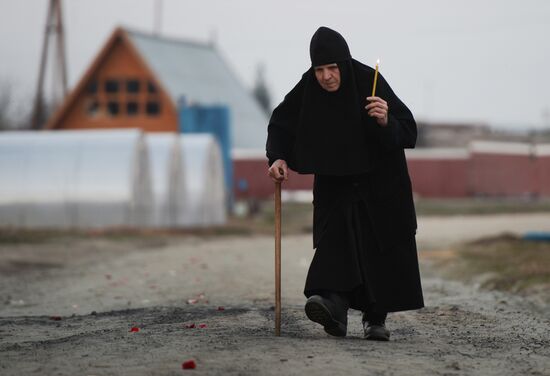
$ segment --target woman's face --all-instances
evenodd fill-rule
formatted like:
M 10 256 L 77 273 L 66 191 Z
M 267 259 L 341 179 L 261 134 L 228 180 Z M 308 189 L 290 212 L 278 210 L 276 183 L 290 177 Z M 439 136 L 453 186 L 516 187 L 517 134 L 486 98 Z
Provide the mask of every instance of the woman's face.
M 315 76 L 321 87 L 325 90 L 332 92 L 336 91 L 339 89 L 341 81 L 340 72 L 337 63 L 333 63 L 331 64 L 322 65 L 314 67 Z

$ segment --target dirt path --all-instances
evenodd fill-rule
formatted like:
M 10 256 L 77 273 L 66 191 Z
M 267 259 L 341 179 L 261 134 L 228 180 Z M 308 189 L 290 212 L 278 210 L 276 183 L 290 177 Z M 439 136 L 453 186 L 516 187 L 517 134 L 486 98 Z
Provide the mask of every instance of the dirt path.
M 195 237 L 170 237 L 163 239 L 63 239 L 38 244 L 0 245 L 0 375 L 177 375 L 190 372 L 194 374 L 277 375 L 319 374 L 420 375 L 550 375 L 550 314 L 536 310 L 522 299 L 503 294 L 478 291 L 475 287 L 440 279 L 428 260 L 420 259 L 427 308 L 418 311 L 391 314 L 388 321 L 393 340 L 387 344 L 361 340 L 360 312 L 351 311 L 347 339 L 330 338 L 304 315 L 302 290 L 306 272 L 313 253 L 310 235 L 286 237 L 283 242 L 283 337 L 273 337 L 273 240 L 268 237 L 230 237 L 206 239 Z M 443 247 L 465 237 L 492 234 L 516 229 L 550 230 L 550 215 L 524 215 L 505 220 L 501 217 L 462 217 L 457 228 L 457 218 L 420 219 L 419 248 Z M 196 360 L 197 370 L 183 371 L 180 364 L 188 359 Z M 141 329 L 136 334 L 128 331 L 133 325 Z M 52 315 L 63 316 L 60 321 L 50 320 Z

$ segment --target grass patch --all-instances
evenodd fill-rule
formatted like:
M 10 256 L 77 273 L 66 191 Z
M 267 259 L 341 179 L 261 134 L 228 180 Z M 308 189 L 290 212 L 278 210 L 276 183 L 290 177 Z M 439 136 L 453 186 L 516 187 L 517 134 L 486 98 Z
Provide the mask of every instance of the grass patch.
M 116 228 L 101 230 L 41 230 L 19 229 L 0 229 L 0 245 L 5 244 L 37 244 L 62 240 L 66 241 L 85 238 L 95 238 L 99 237 L 113 241 L 162 241 L 172 237 L 191 235 L 204 237 L 219 236 L 243 236 L 256 234 L 269 235 L 274 233 L 274 204 L 272 200 L 257 203 L 257 207 L 252 215 L 241 217 L 229 216 L 227 223 L 223 225 L 204 228 L 184 229 L 134 229 Z M 550 212 L 550 199 L 525 199 L 515 198 L 511 199 L 477 198 L 455 199 L 430 199 L 420 198 L 415 200 L 417 216 L 431 216 L 435 215 L 444 216 L 480 214 L 493 214 Z M 313 206 L 311 203 L 285 202 L 282 206 L 282 231 L 283 235 L 306 233 L 312 233 Z
M 274 234 L 275 212 L 273 201 L 265 201 L 260 204 L 257 212 L 252 215 L 243 218 L 231 217 L 228 222 L 227 227 L 234 231 L 238 231 L 238 229 L 245 229 L 251 234 Z M 282 203 L 282 209 L 281 228 L 284 235 L 307 233 L 312 232 L 313 207 L 311 203 Z
M 527 295 L 534 292 L 544 292 L 546 301 L 550 303 L 550 242 L 542 242 L 525 241 L 514 235 L 505 234 L 496 237 L 486 238 L 464 244 L 452 252 L 450 258 L 448 253 L 438 261 L 446 267 L 451 276 L 472 281 L 477 279 L 483 288 L 492 289 Z
M 97 229 L 84 230 L 28 229 L 18 229 L 14 228 L 0 229 L 0 245 L 35 244 L 55 243 L 61 240 L 65 242 L 73 240 L 92 239 L 102 239 L 115 242 L 138 242 L 144 244 L 163 245 L 170 239 L 176 239 L 180 237 L 195 236 L 205 238 L 221 236 L 243 236 L 259 234 L 264 235 L 274 235 L 274 205 L 272 201 L 267 201 L 260 204 L 259 209 L 255 214 L 241 218 L 233 216 L 229 216 L 227 223 L 223 225 L 192 228 L 167 228 L 157 229 L 153 228 L 143 229 L 119 228 Z M 313 205 L 300 203 L 282 203 L 282 231 L 284 235 L 307 233 L 312 231 Z
M 82 229 L 75 230 L 67 229 L 24 229 L 11 228 L 7 229 L 0 229 L 0 246 L 5 245 L 30 244 L 45 244 L 50 243 L 57 244 L 66 243 L 72 241 L 86 239 L 103 239 L 118 242 L 141 241 L 149 241 L 162 240 L 165 234 L 154 230 L 143 230 L 120 228 L 107 229 L 103 230 L 93 229 L 86 230 Z
M 0 245 L 27 244 L 40 244 L 52 241 L 59 240 L 60 237 L 66 237 L 73 236 L 70 232 L 54 230 L 38 230 L 16 229 L 0 229 Z
M 518 213 L 531 213 L 550 212 L 550 199 L 504 198 L 467 198 L 445 199 L 435 199 L 419 198 L 414 201 L 418 215 L 428 216 L 439 215 L 472 215 Z

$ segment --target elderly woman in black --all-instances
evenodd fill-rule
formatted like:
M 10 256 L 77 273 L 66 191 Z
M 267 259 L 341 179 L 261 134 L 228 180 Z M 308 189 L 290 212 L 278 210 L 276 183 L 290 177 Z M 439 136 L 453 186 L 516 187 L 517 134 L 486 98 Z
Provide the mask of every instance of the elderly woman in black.
M 273 112 L 269 123 L 266 149 L 269 162 L 269 175 L 276 181 L 288 179 L 288 168 L 302 174 L 314 174 L 313 203 L 313 246 L 316 250 L 306 280 L 304 294 L 308 298 L 304 309 L 309 319 L 322 325 L 327 333 L 336 336 L 345 336 L 347 332 L 347 313 L 349 308 L 363 311 L 364 338 L 376 340 L 389 340 L 390 333 L 385 324 L 388 312 L 417 309 L 424 306 L 415 241 L 416 221 L 411 185 L 403 149 L 415 147 L 417 130 L 415 121 L 410 111 L 394 93 L 383 77 L 379 74 L 375 97 L 371 95 L 375 70 L 352 58 L 347 43 L 339 33 L 322 26 L 313 35 L 310 46 L 311 67 Z

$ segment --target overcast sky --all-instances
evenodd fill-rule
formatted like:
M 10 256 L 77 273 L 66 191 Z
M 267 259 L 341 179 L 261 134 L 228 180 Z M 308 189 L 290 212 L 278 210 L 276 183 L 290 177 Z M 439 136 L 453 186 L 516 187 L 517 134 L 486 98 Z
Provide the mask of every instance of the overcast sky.
M 481 122 L 494 126 L 532 128 L 550 127 L 550 1 L 546 0 L 416 0 L 375 1 L 295 0 L 262 1 L 258 0 L 162 0 L 162 34 L 207 42 L 214 37 L 220 51 L 246 86 L 251 87 L 255 79 L 257 63 L 265 63 L 267 79 L 275 105 L 290 90 L 310 64 L 308 51 L 311 35 L 321 24 L 336 29 L 347 39 L 353 57 L 372 66 L 377 58 L 381 58 L 381 71 L 399 96 L 411 109 L 418 119 L 429 120 Z M 64 0 L 63 5 L 69 68 L 69 83 L 72 88 L 116 26 L 120 25 L 153 32 L 155 0 Z M 20 96 L 33 94 L 36 83 L 40 52 L 46 15 L 47 0 L 0 0 L 0 79 L 12 81 Z

